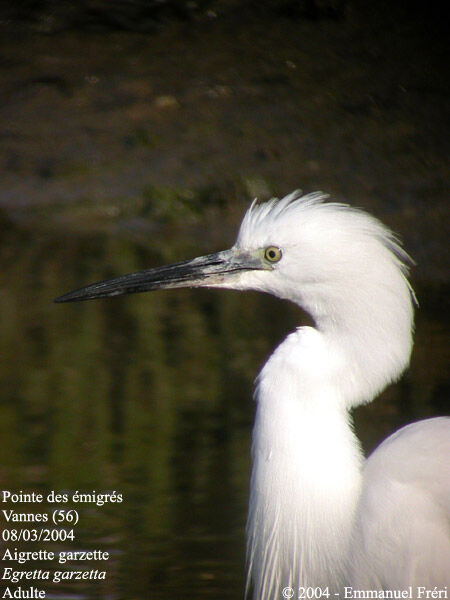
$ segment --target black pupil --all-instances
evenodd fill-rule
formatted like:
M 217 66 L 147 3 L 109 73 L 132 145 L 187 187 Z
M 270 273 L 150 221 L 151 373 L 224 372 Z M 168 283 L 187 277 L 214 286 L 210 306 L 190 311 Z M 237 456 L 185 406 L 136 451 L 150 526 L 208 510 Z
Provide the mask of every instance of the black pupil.
M 276 258 L 276 252 L 272 249 L 273 250 L 269 250 L 269 258 L 273 259 Z

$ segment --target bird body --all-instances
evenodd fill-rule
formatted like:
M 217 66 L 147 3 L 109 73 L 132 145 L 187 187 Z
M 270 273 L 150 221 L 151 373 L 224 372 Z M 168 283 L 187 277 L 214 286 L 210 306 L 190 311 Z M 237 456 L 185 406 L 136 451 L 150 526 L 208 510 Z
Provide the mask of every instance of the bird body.
M 411 585 L 416 592 L 419 586 L 442 589 L 450 584 L 450 418 L 438 417 L 410 424 L 391 435 L 376 449 L 364 464 L 362 490 L 358 503 L 349 576 L 349 581 L 362 589 L 406 589 Z
M 253 461 L 248 528 L 249 577 L 254 581 L 254 597 L 260 599 L 279 598 L 281 589 L 288 586 L 293 589 L 310 586 L 339 590 L 344 583 L 355 509 L 360 490 L 362 456 L 358 440 L 349 426 L 347 409 L 338 402 L 331 378 L 326 378 L 320 366 L 329 353 L 322 334 L 313 328 L 304 327 L 289 335 L 267 362 L 258 379 L 256 416 L 254 428 L 252 454 Z M 339 369 L 340 356 L 334 362 L 334 368 Z
M 235 244 L 230 250 L 94 284 L 60 297 L 59 302 L 82 300 L 173 287 L 215 287 L 266 292 L 295 303 L 311 314 L 315 327 L 301 327 L 287 337 L 268 360 L 257 379 L 257 405 L 252 448 L 253 461 L 248 522 L 248 587 L 252 587 L 254 600 L 279 600 L 284 588 L 317 587 L 344 598 L 344 586 L 359 585 L 371 590 L 398 589 L 412 584 L 438 586 L 448 582 L 450 569 L 450 472 L 450 418 L 431 419 L 404 428 L 385 441 L 366 462 L 352 425 L 350 409 L 370 401 L 401 374 L 409 363 L 412 346 L 414 294 L 407 278 L 409 258 L 391 231 L 367 213 L 345 205 L 326 202 L 323 193 L 302 196 L 298 191 L 283 199 L 252 205 L 244 218 Z

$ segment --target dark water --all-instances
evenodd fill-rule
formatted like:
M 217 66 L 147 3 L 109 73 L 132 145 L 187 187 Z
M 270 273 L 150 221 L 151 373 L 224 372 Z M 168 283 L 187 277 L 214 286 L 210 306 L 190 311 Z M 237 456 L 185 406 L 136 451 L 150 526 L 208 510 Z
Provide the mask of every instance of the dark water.
M 73 540 L 32 545 L 0 539 L 0 552 L 17 549 L 100 550 L 110 552 L 106 581 L 21 582 L 43 588 L 55 599 L 242 599 L 245 582 L 245 526 L 249 483 L 253 380 L 272 350 L 290 330 L 308 318 L 295 307 L 256 293 L 181 290 L 70 305 L 54 305 L 52 299 L 70 290 L 101 279 L 226 248 L 232 243 L 242 214 L 253 196 L 281 195 L 301 186 L 307 191 L 324 190 L 376 214 L 401 234 L 418 264 L 412 279 L 420 302 L 411 368 L 399 383 L 355 414 L 356 429 L 367 452 L 401 424 L 448 411 L 448 273 L 446 268 L 448 181 L 447 39 L 427 9 L 419 15 L 394 3 L 350 2 L 342 20 L 291 18 L 269 8 L 256 15 L 251 2 L 243 12 L 234 2 L 218 2 L 198 21 L 167 25 L 154 35 L 90 32 L 74 27 L 42 35 L 7 18 L 0 18 L 0 490 L 122 493 L 123 503 L 76 505 L 80 518 Z M 25 570 L 48 567 L 43 561 L 22 566 L 9 562 L 1 565 Z M 102 568 L 102 563 L 71 563 L 70 568 Z M 23 503 L 16 510 L 36 512 L 35 507 Z
M 273 346 L 291 329 L 305 318 L 295 307 L 261 295 L 230 292 L 181 290 L 69 305 L 54 305 L 51 300 L 61 293 L 95 280 L 163 263 L 174 244 L 180 259 L 192 255 L 192 239 L 187 240 L 185 251 L 178 235 L 150 246 L 112 235 L 70 236 L 4 224 L 1 240 L 2 282 L 0 297 L 1 332 L 0 403 L 0 472 L 2 489 L 46 492 L 117 492 L 123 494 L 123 503 L 98 506 L 94 503 L 79 505 L 80 522 L 75 528 L 76 540 L 32 546 L 56 550 L 102 549 L 111 552 L 105 581 L 33 584 L 53 593 L 53 598 L 242 598 L 244 583 L 245 522 L 250 463 L 249 450 L 253 412 L 252 381 Z M 423 288 L 424 306 L 417 315 L 416 347 L 411 369 L 398 385 L 391 387 L 377 402 L 356 412 L 357 430 L 367 449 L 404 422 L 445 411 L 445 343 L 440 298 Z M 2 542 L 1 553 L 5 547 L 31 550 L 30 544 Z M 37 510 L 29 505 L 21 505 L 24 511 Z

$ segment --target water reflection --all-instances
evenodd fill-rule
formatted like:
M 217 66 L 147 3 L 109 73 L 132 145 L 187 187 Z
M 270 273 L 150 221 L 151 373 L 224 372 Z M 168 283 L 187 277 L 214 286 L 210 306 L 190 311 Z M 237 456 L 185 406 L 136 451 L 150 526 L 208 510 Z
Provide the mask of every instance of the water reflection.
M 106 548 L 111 554 L 106 581 L 44 585 L 53 598 L 232 598 L 241 597 L 244 586 L 244 534 L 249 473 L 250 432 L 253 414 L 252 381 L 270 351 L 304 316 L 294 307 L 262 295 L 198 290 L 184 290 L 68 305 L 53 305 L 52 298 L 93 281 L 191 256 L 192 239 L 183 247 L 182 236 L 169 237 L 155 248 L 107 234 L 70 236 L 3 223 L 1 237 L 2 285 L 0 291 L 1 332 L 0 401 L 0 471 L 3 489 L 70 490 L 117 490 L 124 494 L 123 505 L 83 506 L 75 542 L 49 545 L 56 550 Z M 401 383 L 390 388 L 379 401 L 356 412 L 357 429 L 367 449 L 404 422 L 443 411 L 444 342 L 440 318 L 441 296 L 432 295 L 434 302 L 418 312 L 415 354 L 411 370 Z M 427 299 L 430 290 L 423 288 L 419 295 Z

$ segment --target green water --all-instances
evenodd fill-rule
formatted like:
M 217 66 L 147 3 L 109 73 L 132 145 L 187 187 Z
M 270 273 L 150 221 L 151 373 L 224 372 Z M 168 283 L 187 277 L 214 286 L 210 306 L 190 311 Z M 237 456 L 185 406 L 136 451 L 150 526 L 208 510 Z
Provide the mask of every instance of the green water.
M 93 281 L 191 256 L 196 245 L 204 252 L 205 239 L 169 232 L 152 244 L 113 234 L 70 234 L 4 222 L 1 237 L 2 284 L 0 290 L 0 473 L 2 489 L 49 491 L 116 491 L 123 494 L 123 504 L 82 505 L 74 542 L 37 545 L 56 550 L 99 548 L 110 551 L 106 580 L 41 585 L 56 598 L 241 598 L 245 583 L 245 526 L 250 464 L 250 444 L 253 413 L 252 382 L 268 355 L 285 334 L 306 319 L 296 307 L 262 295 L 219 291 L 181 290 L 69 305 L 56 305 L 51 301 L 60 294 Z M 445 347 L 440 296 L 424 287 L 419 292 L 427 298 L 417 317 L 416 349 L 410 372 L 373 404 L 356 413 L 357 430 L 367 450 L 402 423 L 444 411 L 445 369 L 441 350 Z M 31 549 L 30 544 L 18 544 L 18 549 Z M 1 552 L 13 544 L 2 542 Z
M 6 549 L 101 550 L 110 552 L 106 580 L 32 584 L 46 589 L 53 600 L 242 599 L 245 585 L 245 528 L 249 480 L 254 378 L 273 349 L 290 330 L 308 319 L 295 307 L 264 295 L 224 291 L 178 290 L 77 304 L 55 305 L 52 299 L 73 289 L 102 279 L 223 249 L 232 244 L 242 215 L 252 198 L 286 194 L 300 186 L 306 191 L 325 190 L 336 200 L 364 207 L 402 235 L 407 249 L 418 262 L 412 278 L 420 302 L 411 368 L 399 383 L 355 414 L 356 430 L 367 452 L 404 423 L 448 411 L 448 303 L 447 224 L 448 137 L 442 134 L 448 118 L 446 53 L 448 42 L 432 9 L 396 3 L 349 2 L 346 16 L 339 20 L 291 18 L 270 10 L 239 9 L 239 2 L 214 2 L 218 15 L 161 27 L 155 35 L 85 30 L 81 25 L 43 35 L 8 18 L 0 19 L 0 177 L 0 490 L 123 493 L 123 503 L 80 506 L 75 540 L 41 545 L 0 541 L 0 559 Z M 74 3 L 37 2 L 57 8 L 53 26 Z M 23 566 L 23 570 L 49 566 L 38 562 Z M 36 511 L 24 503 L 17 510 Z

